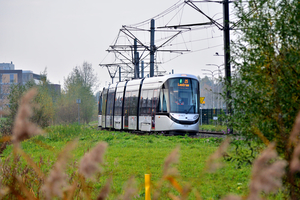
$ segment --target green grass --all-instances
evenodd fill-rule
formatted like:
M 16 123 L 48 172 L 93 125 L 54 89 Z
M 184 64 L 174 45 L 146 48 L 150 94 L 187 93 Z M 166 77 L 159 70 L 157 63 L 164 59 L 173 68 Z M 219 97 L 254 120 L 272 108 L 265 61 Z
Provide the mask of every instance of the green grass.
M 234 163 L 227 162 L 223 168 L 214 173 L 206 173 L 204 170 L 207 158 L 215 151 L 219 144 L 212 139 L 193 139 L 185 136 L 169 137 L 157 135 L 144 135 L 144 136 L 121 132 L 100 131 L 88 126 L 69 125 L 71 126 L 54 126 L 46 129 L 47 134 L 33 138 L 22 143 L 22 149 L 38 163 L 41 156 L 44 160 L 44 164 L 40 167 L 46 175 L 49 171 L 52 165 L 54 164 L 59 153 L 68 142 L 78 138 L 78 144 L 76 148 L 73 152 L 73 157 L 67 170 L 69 175 L 73 173 L 78 168 L 78 164 L 84 153 L 91 149 L 100 141 L 106 141 L 109 145 L 105 157 L 105 163 L 102 173 L 98 175 L 95 182 L 90 180 L 89 184 L 93 185 L 94 189 L 92 193 L 93 198 L 97 195 L 108 177 L 113 176 L 113 184 L 111 193 L 109 199 L 116 199 L 117 196 L 123 193 L 123 186 L 130 177 L 134 176 L 137 181 L 139 188 L 139 196 L 135 199 L 144 199 L 144 174 L 151 173 L 151 181 L 155 185 L 162 176 L 163 164 L 165 159 L 174 148 L 180 146 L 180 160 L 176 167 L 180 171 L 180 176 L 176 180 L 181 184 L 190 184 L 194 191 L 197 190 L 201 195 L 203 199 L 218 199 L 230 193 L 245 195 L 248 191 L 248 185 L 250 176 L 251 166 L 247 166 L 237 169 Z M 165 182 L 162 192 L 162 199 L 168 199 L 167 194 L 170 191 L 178 195 L 174 189 L 169 189 L 169 183 Z M 3 159 L 9 155 L 12 148 L 8 147 L 3 154 Z M 194 199 L 194 192 L 191 192 L 189 199 Z
M 199 126 L 199 130 L 213 131 L 222 132 L 224 131 L 227 132 L 226 129 L 227 131 L 227 126 L 221 125 L 201 125 L 203 126 Z

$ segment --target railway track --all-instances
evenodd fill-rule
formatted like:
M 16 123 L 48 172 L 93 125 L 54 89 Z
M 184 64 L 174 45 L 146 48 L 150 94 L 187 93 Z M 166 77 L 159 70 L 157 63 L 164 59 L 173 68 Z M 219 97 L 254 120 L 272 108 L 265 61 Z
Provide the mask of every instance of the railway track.
M 220 132 L 203 131 L 202 131 L 199 131 L 196 135 L 196 137 L 201 138 L 216 137 L 225 137 L 224 133 Z
M 223 138 L 226 137 L 222 132 L 215 132 L 205 131 L 201 131 L 199 132 L 194 135 L 189 135 L 189 137 L 194 138 L 203 138 L 218 137 L 218 138 L 223 137 Z M 139 135 L 149 135 L 149 133 L 141 132 L 131 132 L 131 133 Z M 170 136 L 177 136 L 179 135 L 167 134 L 159 133 L 159 135 Z
M 203 138 L 218 137 L 218 138 L 223 137 L 223 138 L 227 136 L 223 134 L 225 133 L 220 132 L 210 131 L 200 131 L 195 135 L 190 135 L 190 137 L 195 138 Z M 150 133 L 145 132 L 129 131 L 132 133 L 138 135 L 147 135 Z M 98 130 L 102 130 L 101 128 L 97 127 Z M 171 134 L 172 135 L 165 135 L 166 136 L 175 136 Z M 158 135 L 163 135 L 165 134 L 161 133 Z

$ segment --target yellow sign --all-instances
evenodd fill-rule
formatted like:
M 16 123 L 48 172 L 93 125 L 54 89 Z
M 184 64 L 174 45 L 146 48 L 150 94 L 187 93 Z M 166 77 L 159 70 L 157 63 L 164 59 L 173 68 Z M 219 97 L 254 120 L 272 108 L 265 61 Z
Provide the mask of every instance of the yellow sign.
M 205 104 L 205 100 L 204 102 L 205 97 L 200 97 L 200 104 Z

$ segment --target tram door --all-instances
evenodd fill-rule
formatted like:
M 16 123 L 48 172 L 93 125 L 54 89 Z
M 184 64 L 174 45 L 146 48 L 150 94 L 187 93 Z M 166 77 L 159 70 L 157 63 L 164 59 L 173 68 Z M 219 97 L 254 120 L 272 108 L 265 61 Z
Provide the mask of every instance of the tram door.
M 128 91 L 125 94 L 124 106 L 124 110 L 123 114 L 124 113 L 123 124 L 124 128 L 123 126 L 124 129 L 128 129 L 128 120 L 129 116 L 130 100 L 130 93 L 132 92 Z
M 127 91 L 125 95 L 124 110 L 124 129 L 136 130 L 137 128 L 137 118 L 138 100 L 138 91 Z
M 114 90 L 109 90 L 107 101 L 106 112 L 106 127 L 109 128 L 113 128 L 113 110 L 115 95 Z
M 155 130 L 155 118 L 158 101 L 158 89 L 146 89 L 148 90 L 143 90 L 141 93 L 140 112 L 139 122 L 140 124 L 140 130 L 145 131 Z

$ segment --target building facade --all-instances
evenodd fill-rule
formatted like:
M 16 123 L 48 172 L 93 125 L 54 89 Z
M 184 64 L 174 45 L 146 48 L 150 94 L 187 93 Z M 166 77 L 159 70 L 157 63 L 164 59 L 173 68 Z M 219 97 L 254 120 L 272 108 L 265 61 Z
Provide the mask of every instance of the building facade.
M 36 74 L 31 71 L 27 70 L 15 70 L 15 66 L 14 66 L 13 62 L 9 63 L 0 63 L 0 110 L 2 110 L 4 106 L 9 106 L 8 96 L 10 92 L 10 88 L 12 84 L 21 84 L 23 85 L 32 80 L 37 84 L 39 83 L 41 79 L 41 75 Z M 59 84 L 50 84 L 50 88 L 55 90 L 53 91 L 60 93 L 61 89 Z

